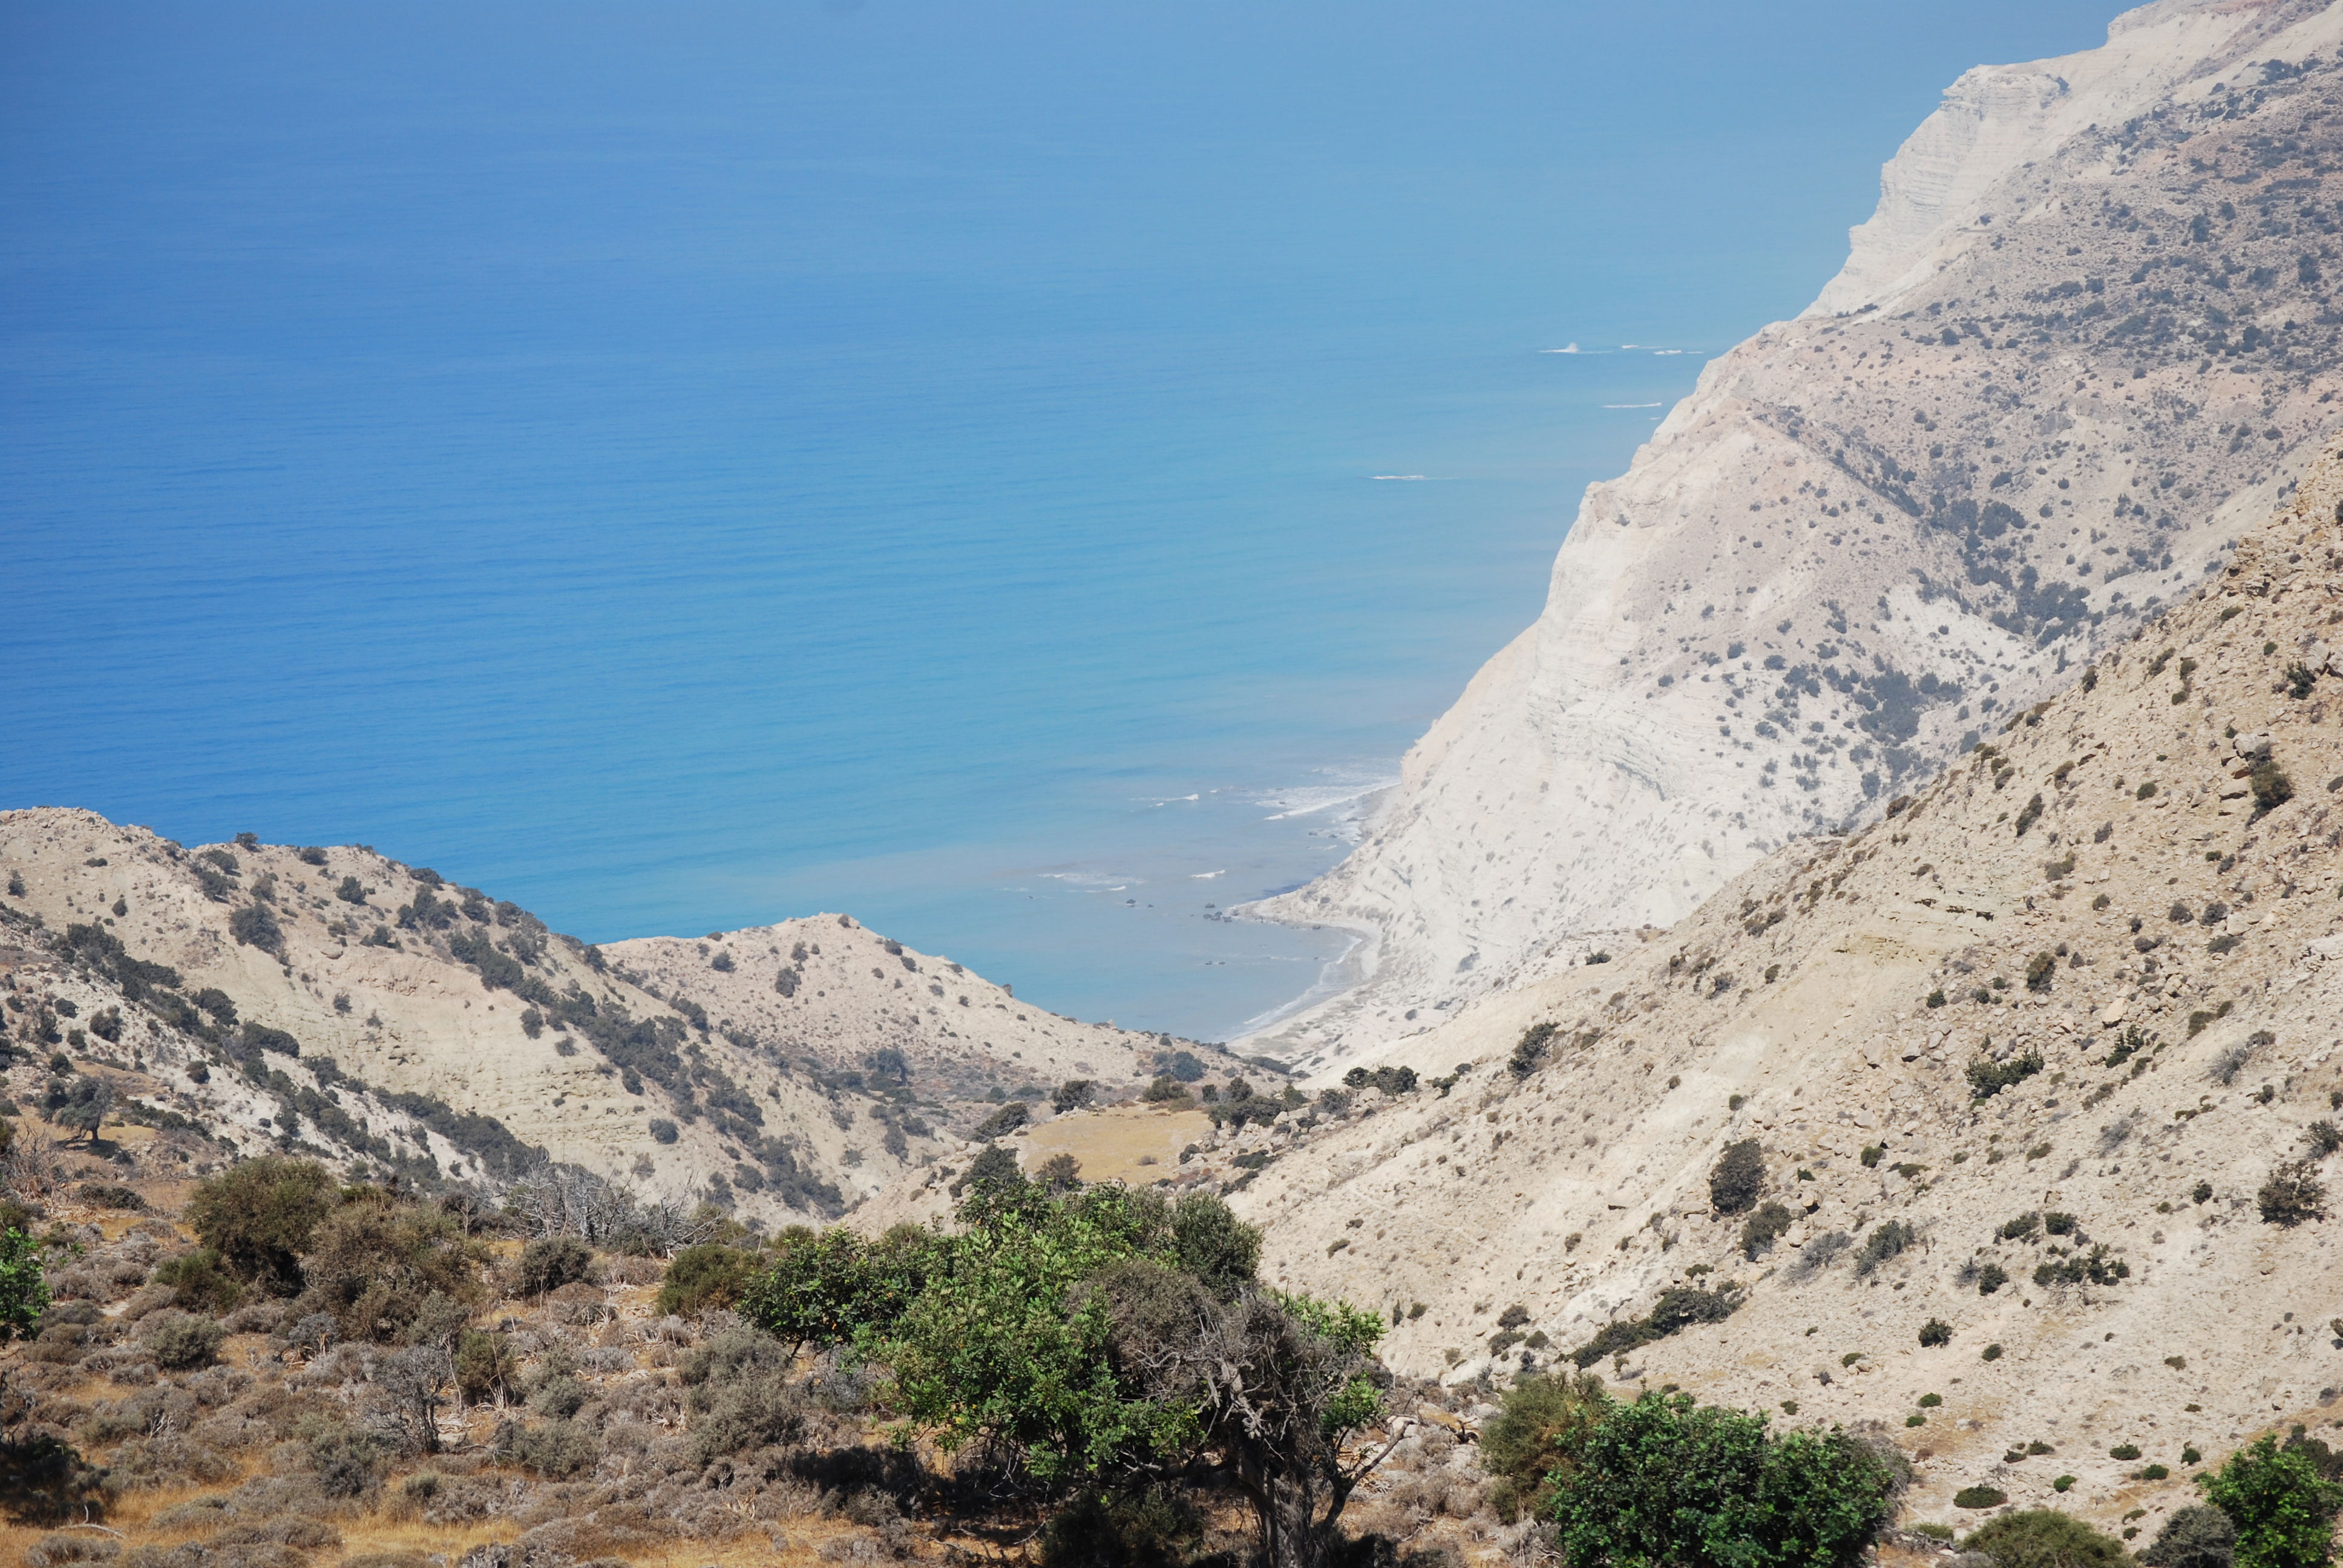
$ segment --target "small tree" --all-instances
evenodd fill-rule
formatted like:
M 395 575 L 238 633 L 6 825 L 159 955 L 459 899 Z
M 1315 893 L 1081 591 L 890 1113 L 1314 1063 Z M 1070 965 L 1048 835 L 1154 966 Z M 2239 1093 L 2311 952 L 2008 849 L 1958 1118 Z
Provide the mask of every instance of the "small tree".
M 303 1287 L 300 1255 L 308 1250 L 317 1226 L 333 1208 L 334 1181 L 324 1167 L 313 1161 L 270 1156 L 242 1162 L 198 1184 L 186 1210 L 186 1219 L 205 1244 L 215 1251 L 233 1271 L 275 1295 L 294 1295 Z
M 2324 1479 L 2308 1453 L 2280 1447 L 2276 1436 L 2266 1434 L 2249 1446 L 2233 1452 L 2217 1471 L 2197 1478 L 2210 1503 L 2220 1509 L 2237 1528 L 2234 1557 L 2238 1568 L 2320 1568 L 2330 1560 L 2336 1513 L 2343 1507 L 2343 1486 Z
M 45 1089 L 42 1103 L 45 1117 L 54 1125 L 67 1130 L 73 1139 L 85 1138 L 94 1142 L 116 1100 L 113 1087 L 104 1080 L 84 1075 L 52 1079 Z
M 11 1228 L 0 1231 L 0 1344 L 16 1337 L 32 1338 L 37 1321 L 47 1309 L 50 1298 L 45 1277 L 43 1256 L 46 1245 L 20 1229 Z

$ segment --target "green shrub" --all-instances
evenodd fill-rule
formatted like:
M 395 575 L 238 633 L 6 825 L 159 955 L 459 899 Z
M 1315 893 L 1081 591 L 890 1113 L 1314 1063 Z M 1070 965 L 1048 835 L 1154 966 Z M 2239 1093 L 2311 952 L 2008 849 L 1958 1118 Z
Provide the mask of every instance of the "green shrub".
M 226 1335 L 219 1324 L 210 1319 L 171 1309 L 148 1314 L 137 1326 L 137 1338 L 146 1346 L 158 1366 L 167 1370 L 190 1370 L 212 1365 Z
M 1741 1564 L 1799 1564 L 1805 1568 L 1855 1568 L 1885 1528 L 1904 1474 L 1883 1452 L 1842 1432 L 1770 1433 L 1760 1418 L 1721 1407 L 1697 1408 L 1689 1396 L 1646 1395 L 1597 1424 L 1577 1446 L 1577 1465 L 1560 1484 L 1553 1512 L 1564 1556 L 1573 1564 L 1670 1563 L 1687 1568 L 1722 1568 Z
M 1862 1147 L 1859 1152 L 1859 1161 L 1864 1168 L 1870 1169 L 1876 1168 L 1884 1159 L 1885 1151 L 1884 1144 L 1868 1144 Z
M 2288 775 L 2272 759 L 2265 758 L 2252 764 L 2248 782 L 2257 807 L 2249 820 L 2256 820 L 2294 799 L 2295 788 Z
M 1192 1102 L 1193 1098 L 1185 1085 L 1168 1072 L 1155 1076 L 1141 1095 L 1142 1101 L 1154 1104 L 1185 1105 Z
M 1503 1396 L 1499 1413 L 1482 1429 L 1480 1446 L 1481 1465 L 1494 1480 L 1488 1501 L 1506 1523 L 1513 1523 L 1523 1511 L 1543 1518 L 1553 1514 L 1561 1486 L 1575 1468 L 1575 1455 L 1594 1428 L 1608 1416 L 1612 1408 L 1599 1376 L 1584 1373 L 1574 1379 L 1561 1374 L 1526 1377 Z
M 1549 1051 L 1553 1040 L 1559 1032 L 1558 1026 L 1550 1021 L 1542 1021 L 1526 1030 L 1512 1051 L 1507 1064 L 1509 1072 L 1517 1079 L 1526 1078 Z
M 198 1184 L 186 1207 L 186 1219 L 206 1246 L 213 1250 L 234 1273 L 273 1295 L 296 1295 L 304 1284 L 300 1256 L 310 1248 L 316 1227 L 332 1207 L 334 1182 L 325 1167 L 312 1161 L 269 1156 L 240 1162 Z
M 1920 1329 L 1917 1336 L 1919 1344 L 1925 1348 L 1936 1348 L 1949 1343 L 1953 1336 L 1951 1326 L 1937 1318 L 1931 1317 Z
M 1917 1239 L 1917 1233 L 1912 1226 L 1901 1221 L 1888 1221 L 1876 1227 L 1866 1239 L 1856 1258 L 1855 1270 L 1858 1277 L 1865 1276 L 1885 1262 L 1899 1255 Z
M 155 1267 L 149 1282 L 171 1289 L 174 1304 L 184 1311 L 222 1314 L 234 1310 L 244 1295 L 243 1287 L 226 1265 L 220 1253 L 206 1246 L 168 1259 Z
M 2233 1553 L 2237 1568 L 2320 1568 L 2330 1559 L 2336 1512 L 2343 1508 L 2343 1486 L 2324 1478 L 2309 1454 L 2280 1448 L 2275 1436 L 2266 1434 L 2249 1446 L 2233 1452 L 2217 1471 L 2198 1479 L 2208 1501 L 2227 1515 L 2237 1532 Z
M 1956 1507 L 1974 1510 L 1998 1507 L 2007 1501 L 2006 1493 L 1990 1486 L 1974 1485 L 1956 1491 L 1953 1500 Z
M 1745 1257 L 1754 1261 L 1773 1246 L 1795 1224 L 1795 1213 L 1783 1203 L 1769 1201 L 1762 1206 L 1745 1224 L 1741 1235 L 1741 1248 Z
M 2066 1513 L 2051 1509 L 2028 1509 L 1996 1517 L 1968 1535 L 1961 1543 L 1964 1552 L 1980 1553 L 1991 1558 L 1998 1568 L 2128 1568 L 2129 1555 L 2120 1543 Z M 1986 1506 L 1997 1506 L 2002 1495 L 1995 1491 L 1996 1503 Z
M 1061 1115 L 1092 1105 L 1097 1099 L 1098 1084 L 1092 1080 L 1078 1079 L 1063 1081 L 1052 1098 L 1052 1111 Z
M 16 1337 L 33 1338 L 36 1324 L 50 1305 L 50 1292 L 45 1278 L 43 1257 L 47 1244 L 28 1233 L 20 1223 L 10 1223 L 0 1231 L 0 1344 Z M 0 1129 L 10 1125 L 0 1121 Z
M 655 1142 L 665 1145 L 676 1144 L 679 1137 L 679 1131 L 675 1122 L 668 1119 L 653 1118 L 648 1122 L 648 1131 Z
M 527 1471 L 549 1479 L 566 1479 L 589 1468 L 600 1461 L 600 1447 L 589 1431 L 564 1418 L 533 1427 L 514 1427 L 508 1432 L 500 1432 L 495 1451 L 498 1460 L 509 1462 Z
M 1570 1353 L 1569 1359 L 1582 1370 L 1603 1359 L 1669 1336 L 1687 1327 L 1725 1320 L 1745 1300 L 1739 1287 L 1729 1282 L 1710 1289 L 1677 1285 L 1663 1292 L 1652 1312 L 1644 1318 L 1624 1320 L 1608 1324 L 1584 1345 Z
M 344 1339 L 395 1343 L 421 1318 L 435 1294 L 450 1303 L 476 1303 L 482 1296 L 479 1268 L 486 1256 L 485 1247 L 462 1233 L 455 1219 L 447 1213 L 397 1205 L 378 1193 L 361 1191 L 318 1222 L 301 1266 L 307 1285 L 300 1302 L 303 1312 L 334 1314 Z
M 1744 1139 L 1726 1145 L 1712 1170 L 1709 1183 L 1713 1208 L 1720 1214 L 1744 1213 L 1755 1206 L 1765 1186 L 1765 1171 L 1759 1142 L 1755 1139 Z
M 94 1182 L 85 1182 L 78 1189 L 77 1195 L 83 1201 L 106 1209 L 136 1212 L 146 1211 L 147 1206 L 143 1197 L 129 1188 L 116 1184 Z
M 540 1296 L 563 1286 L 587 1279 L 593 1270 L 593 1249 L 574 1236 L 558 1235 L 536 1238 L 526 1244 L 515 1264 L 515 1282 L 518 1293 L 527 1297 Z
M 665 1270 L 655 1309 L 662 1315 L 689 1316 L 706 1309 L 731 1307 L 739 1299 L 758 1265 L 755 1253 L 717 1242 L 702 1242 L 679 1251 Z
M 11 1440 L 0 1435 L 0 1513 L 20 1524 L 41 1525 L 92 1523 L 104 1516 L 111 1492 L 106 1472 L 90 1464 L 76 1449 L 55 1435 L 28 1435 Z
M 510 1339 L 502 1332 L 468 1330 L 459 1336 L 453 1360 L 455 1381 L 466 1403 L 480 1403 L 502 1395 L 509 1398 L 517 1389 L 519 1373 L 519 1356 Z
M 1192 1548 L 1202 1533 L 1203 1521 L 1191 1499 L 1170 1487 L 1158 1484 L 1136 1490 L 1086 1488 L 1056 1510 L 1042 1530 L 1039 1544 L 1040 1568 L 1180 1568 L 1198 1554 Z M 886 1532 L 882 1524 L 880 1534 L 883 1550 Z
M 2136 1444 L 2125 1443 L 2114 1447 L 2109 1450 L 2109 1456 L 2122 1462 L 2129 1462 L 2139 1458 L 2142 1452 Z
M 256 902 L 238 907 L 229 917 L 229 933 L 238 944 L 274 953 L 282 950 L 283 932 L 274 915 L 265 904 Z
M 2038 1050 L 1999 1062 L 1982 1059 L 1969 1064 L 1965 1071 L 1975 1100 L 1982 1101 L 2043 1070 L 2046 1062 Z
M 1999 1263 L 1989 1261 L 1979 1266 L 1976 1277 L 1978 1292 L 1981 1296 L 1995 1294 L 2008 1280 L 2008 1273 Z
M 2139 1553 L 2140 1561 L 2153 1568 L 2233 1568 L 2237 1538 L 2237 1527 L 2219 1508 L 2203 1503 L 2178 1509 L 2165 1523 L 2151 1545 Z
M 2029 961 L 2025 971 L 2025 980 L 2029 990 L 2039 992 L 2050 991 L 2056 968 L 2056 958 L 2046 950 L 2038 951 Z
M 1999 1342 L 1987 1344 L 1981 1352 L 1981 1359 L 1987 1362 L 1998 1361 L 2005 1353 L 2004 1348 Z
M 1030 1105 L 1021 1101 L 1011 1101 L 1001 1106 L 975 1128 L 970 1135 L 980 1141 L 989 1141 L 1011 1132 L 1026 1125 L 1031 1116 Z
M 2308 1159 L 2282 1162 L 2274 1168 L 2257 1193 L 2257 1202 L 2262 1221 L 2287 1228 L 2327 1217 L 2326 1189 L 2317 1178 L 2314 1161 Z

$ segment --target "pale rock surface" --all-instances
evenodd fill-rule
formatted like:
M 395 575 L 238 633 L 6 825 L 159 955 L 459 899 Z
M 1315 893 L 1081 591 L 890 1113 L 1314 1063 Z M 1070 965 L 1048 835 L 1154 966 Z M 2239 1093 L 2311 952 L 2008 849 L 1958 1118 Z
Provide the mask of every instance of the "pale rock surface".
M 1249 912 L 1357 931 L 1365 984 L 1256 1035 L 1247 1046 L 1337 1071 L 1360 1050 L 1430 1027 L 1443 1011 L 1675 921 L 1724 883 L 1795 839 L 1865 821 L 1978 733 L 2064 682 L 2077 667 L 2218 568 L 2230 540 L 2282 499 L 2336 420 L 2343 363 L 2337 203 L 2343 196 L 2343 6 L 2169 0 L 2119 18 L 2105 48 L 2056 61 L 1972 71 L 1885 169 L 1881 206 L 1812 313 L 1767 328 L 1713 363 L 1620 478 L 1591 487 L 1556 563 L 1543 617 L 1492 660 L 1404 760 L 1402 782 L 1354 854 L 1319 882 Z
M 1613 960 L 1504 990 L 1366 1059 L 1444 1080 L 1394 1097 L 1368 1088 L 1277 1123 L 1257 1178 L 1236 1173 L 1232 1205 L 1266 1229 L 1265 1277 L 1384 1311 L 1394 1368 L 1460 1381 L 1561 1362 L 1608 1324 L 1647 1315 L 1666 1289 L 1733 1287 L 1737 1311 L 1588 1367 L 1633 1392 L 1670 1386 L 1799 1426 L 1839 1424 L 1893 1436 L 1919 1461 L 1912 1517 L 1952 1520 L 1951 1493 L 1975 1483 L 2117 1526 L 2139 1508 L 2144 1541 L 2167 1513 L 2194 1501 L 2183 1445 L 2215 1457 L 2261 1432 L 2343 1419 L 2343 1219 L 2270 1223 L 2259 1198 L 2274 1169 L 2298 1159 L 2330 1197 L 2343 1167 L 2318 1134 L 2343 1105 L 2343 678 L 2318 672 L 2343 615 L 2343 457 L 2328 456 L 2281 513 L 2245 538 L 2207 591 L 2187 598 L 1863 830 L 1796 842 L 1743 874 L 1673 930 L 1622 943 Z M 1770 1246 L 1747 1244 L 1745 1215 L 1715 1212 L 1708 1178 L 1727 1143 L 1755 1139 L 1788 1231 Z M 2039 1070 L 1980 1100 L 1970 1070 L 2039 1057 Z M 2010 1221 L 2056 1212 L 2076 1217 L 2071 1233 L 2006 1236 Z M 1518 1302 L 1529 1339 L 1496 1340 L 1499 1316 Z M 1535 1025 L 1553 1025 L 1544 1050 L 1515 1056 Z M 1919 1343 L 1932 1318 L 1950 1329 L 1949 1344 Z M 1892 1224 L 1911 1232 L 1900 1251 L 1875 1241 Z M 2038 1440 L 2055 1454 L 2004 1457 Z
M 302 850 L 280 845 L 184 847 L 85 810 L 41 808 L 0 812 L 0 982 L 9 1032 L 25 1053 L 0 1077 L 14 1098 L 38 1105 L 50 1047 L 27 1032 L 46 1013 L 70 1059 L 116 1083 L 118 1095 L 198 1123 L 226 1156 L 293 1149 L 375 1169 L 497 1182 L 545 1158 L 689 1208 L 714 1195 L 761 1223 L 798 1222 L 836 1213 L 934 1160 L 1010 1094 L 1091 1077 L 1108 1096 L 1130 1093 L 1171 1040 L 1073 1021 L 1033 1007 L 947 960 L 916 952 L 834 913 L 703 939 L 647 938 L 593 949 L 548 931 L 532 915 L 356 846 Z M 59 940 L 75 924 L 102 928 L 135 959 L 176 970 L 176 983 L 134 1000 L 103 964 L 77 959 Z M 574 990 L 629 1026 L 608 1052 L 550 1005 Z M 258 1081 L 237 1066 L 246 1020 L 292 1035 L 299 1055 L 267 1049 L 253 1059 L 277 1081 Z M 282 935 L 274 951 L 235 940 L 233 918 L 265 906 Z M 184 1005 L 209 989 L 233 1002 L 236 1028 Z M 87 1021 L 111 1007 L 126 1020 L 117 1041 L 88 1035 Z M 490 947 L 512 980 L 491 986 L 474 943 Z M 403 1094 L 436 1098 L 441 1112 L 400 1108 Z M 428 894 L 436 912 L 403 921 Z M 337 896 L 349 878 L 364 901 Z

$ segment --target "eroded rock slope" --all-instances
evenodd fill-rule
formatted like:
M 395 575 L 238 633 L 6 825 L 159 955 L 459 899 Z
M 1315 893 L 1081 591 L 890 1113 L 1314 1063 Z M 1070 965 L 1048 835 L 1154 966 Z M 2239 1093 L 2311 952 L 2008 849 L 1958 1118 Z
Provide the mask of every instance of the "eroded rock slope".
M 1313 1063 L 1416 1030 L 1466 999 L 1567 965 L 1626 930 L 1669 925 L 1785 842 L 1857 823 L 2219 568 L 2229 541 L 2281 499 L 2333 423 L 2343 357 L 2338 222 L 2343 220 L 2343 6 L 2169 0 L 2120 17 L 2101 51 L 1966 75 L 1885 171 L 1881 206 L 1812 313 L 1767 328 L 1713 363 L 1620 479 L 1591 487 L 1555 565 L 1545 613 L 1486 666 L 1407 759 L 1394 800 L 1354 855 L 1317 884 L 1254 908 L 1277 918 L 1350 926 L 1374 944 L 1372 979 L 1256 1042 Z
M 2281 513 L 2243 539 L 2214 581 L 2069 676 L 2067 689 L 1994 725 L 1987 740 L 1857 833 L 1801 840 L 1744 873 L 1673 930 L 1620 944 L 1610 960 L 1492 997 L 1372 1060 L 1452 1081 L 1393 1095 L 1359 1089 L 1344 1122 L 1261 1139 L 1272 1160 L 1232 1201 L 1269 1230 L 1265 1275 L 1386 1310 L 1395 1367 L 1459 1379 L 1564 1360 L 1633 1386 L 1673 1385 L 1795 1422 L 1878 1423 L 1918 1458 L 1923 1518 L 1973 1483 L 2046 1504 L 2060 1474 L 2079 1478 L 2059 1503 L 2115 1525 L 2188 1503 L 2192 1449 L 2215 1455 L 2258 1431 L 2343 1418 L 2343 1238 L 2331 1193 L 2343 1165 L 2343 458 L 2327 457 Z M 1722 1204 L 1710 1179 L 1728 1147 L 1748 1141 L 1757 1163 L 1750 1191 Z M 1645 1344 L 1624 1328 L 1654 1314 L 1690 1326 Z

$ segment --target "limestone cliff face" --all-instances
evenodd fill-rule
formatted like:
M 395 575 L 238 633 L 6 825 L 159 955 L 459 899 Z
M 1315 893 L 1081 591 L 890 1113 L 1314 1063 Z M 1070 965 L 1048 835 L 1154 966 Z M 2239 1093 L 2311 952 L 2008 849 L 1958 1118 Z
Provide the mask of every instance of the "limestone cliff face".
M 2222 572 L 2038 705 L 2003 718 L 1977 749 L 1861 831 L 1793 843 L 1727 886 L 1670 931 L 1623 944 L 1614 960 L 1478 999 L 1431 1032 L 1373 1054 L 1426 1081 L 1398 1094 L 1363 1087 L 1182 1164 L 1232 1176 L 1239 1211 L 1266 1226 L 1265 1277 L 1383 1311 L 1393 1367 L 1455 1381 L 1574 1362 L 1633 1392 L 1671 1386 L 1798 1424 L 1887 1432 L 1919 1463 L 1912 1517 L 1944 1519 L 1953 1493 L 1980 1483 L 2118 1527 L 2193 1503 L 2190 1446 L 2215 1456 L 2264 1431 L 2343 1415 L 2343 1326 L 2332 1322 L 2343 1230 L 2332 1215 L 2343 1046 L 2343 449 L 2313 466 L 2288 507 L 2241 538 Z M 1732 1311 L 1642 1345 L 1622 1330 L 1680 1287 Z M 1710 1176 L 1730 1145 L 1753 1145 L 1763 1180 L 1722 1200 Z
M 1407 759 L 1394 799 L 1355 854 L 1315 885 L 1255 907 L 1273 918 L 1352 926 L 1375 944 L 1373 979 L 1257 1042 L 1323 1066 L 1368 1043 L 1414 1032 L 1473 995 L 1564 966 L 1640 926 L 1668 924 L 1788 839 L 1856 823 L 2217 567 L 2238 530 L 2283 498 L 2336 417 L 2343 327 L 2336 305 L 2343 127 L 2330 111 L 2343 85 L 2343 6 L 2169 0 L 2119 18 L 2105 48 L 2055 61 L 1970 72 L 1885 169 L 1878 214 L 1855 232 L 1850 262 L 1805 317 L 1768 327 L 1712 364 L 1619 479 L 1592 486 L 1555 564 L 1545 613 L 1485 667 Z

